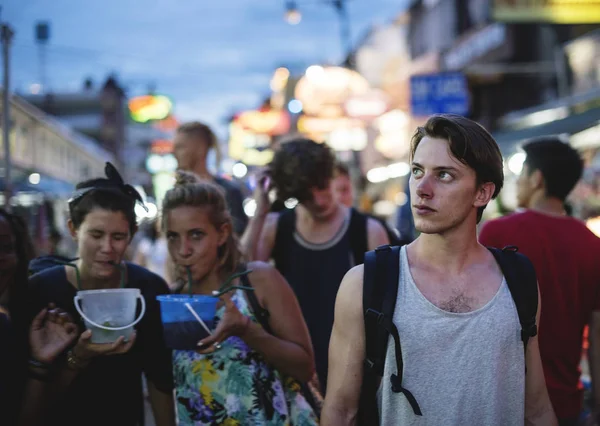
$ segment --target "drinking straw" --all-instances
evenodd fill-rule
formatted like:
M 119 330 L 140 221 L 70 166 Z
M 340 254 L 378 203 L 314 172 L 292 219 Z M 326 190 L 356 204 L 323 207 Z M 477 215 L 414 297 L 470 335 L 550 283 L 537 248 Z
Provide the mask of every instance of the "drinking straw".
M 59 259 L 50 259 L 50 261 L 57 264 L 66 266 L 71 267 L 75 269 L 77 287 L 78 291 L 81 291 L 81 283 L 80 272 L 77 265 L 74 263 L 70 261 L 63 261 Z
M 186 307 L 192 314 L 201 325 L 204 329 L 209 335 L 213 335 L 212 334 L 210 330 L 204 322 L 199 316 L 190 304 L 186 302 L 185 305 Z
M 247 271 L 238 272 L 231 275 L 218 290 L 213 291 L 212 296 L 219 297 L 233 290 L 237 289 L 249 291 L 254 291 L 254 288 L 252 287 L 237 285 L 239 286 L 232 286 L 231 283 L 234 279 L 248 274 L 252 272 L 252 270 L 245 270 Z
M 187 273 L 188 285 L 188 290 L 190 298 L 192 295 L 193 297 L 192 288 L 193 280 L 190 266 L 186 266 L 185 268 Z
M 252 272 L 252 270 L 245 270 L 247 271 L 238 272 L 233 274 L 221 285 L 219 289 L 212 292 L 213 297 L 219 297 L 233 290 L 237 289 L 249 291 L 254 291 L 254 288 L 245 286 L 231 286 L 231 282 L 235 279 L 241 276 L 246 275 Z M 188 285 L 188 290 L 189 296 L 193 296 L 192 289 L 193 280 L 190 266 L 185 267 L 187 273 Z

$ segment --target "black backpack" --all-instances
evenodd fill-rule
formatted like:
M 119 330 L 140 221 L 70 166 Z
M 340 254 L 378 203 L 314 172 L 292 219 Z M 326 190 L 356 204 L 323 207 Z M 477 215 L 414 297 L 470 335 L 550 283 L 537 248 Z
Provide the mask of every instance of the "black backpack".
M 365 359 L 358 418 L 358 424 L 362 426 L 379 424 L 379 415 L 376 397 L 377 389 L 383 377 L 389 335 L 394 339 L 396 359 L 396 373 L 390 376 L 392 392 L 404 394 L 411 406 L 415 415 L 422 415 L 418 402 L 409 390 L 402 386 L 403 364 L 400 337 L 397 329 L 393 322 L 394 309 L 396 304 L 400 269 L 399 261 L 400 247 L 383 246 L 365 254 L 363 289 L 363 299 L 365 334 Z M 538 305 L 538 292 L 536 275 L 533 266 L 527 257 L 517 252 L 517 247 L 509 246 L 503 249 L 489 248 L 499 265 L 504 275 L 512 297 L 516 306 L 521 326 L 521 339 L 526 350 L 529 338 L 537 335 L 536 317 Z

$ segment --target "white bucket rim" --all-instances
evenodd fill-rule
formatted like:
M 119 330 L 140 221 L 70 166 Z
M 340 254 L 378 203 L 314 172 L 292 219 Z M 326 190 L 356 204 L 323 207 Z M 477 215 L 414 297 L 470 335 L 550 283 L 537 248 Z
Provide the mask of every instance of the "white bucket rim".
M 83 319 L 93 326 L 97 328 L 109 331 L 119 331 L 128 329 L 136 325 L 143 317 L 146 311 L 146 307 L 145 300 L 141 293 L 139 289 L 110 289 L 113 290 L 134 290 L 138 292 L 134 295 L 136 299 L 139 299 L 141 306 L 141 311 L 137 318 L 130 324 L 125 326 L 117 327 L 108 327 L 97 323 L 87 317 L 79 305 L 79 302 L 82 298 L 80 293 L 93 292 L 97 294 L 103 292 L 111 291 L 108 289 L 101 290 L 95 290 L 79 291 L 73 299 L 75 307 L 77 311 Z
M 77 294 L 100 294 L 105 293 L 126 292 L 133 292 L 137 294 L 141 294 L 141 293 L 140 289 L 134 288 L 115 288 L 113 289 L 101 289 L 85 290 L 81 290 L 77 291 Z

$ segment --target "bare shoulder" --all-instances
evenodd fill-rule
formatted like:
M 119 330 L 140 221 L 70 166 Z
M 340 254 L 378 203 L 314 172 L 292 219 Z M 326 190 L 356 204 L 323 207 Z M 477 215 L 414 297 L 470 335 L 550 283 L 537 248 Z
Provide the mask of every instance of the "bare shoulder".
M 371 217 L 369 217 L 367 221 L 367 228 L 369 232 L 377 233 L 387 235 L 384 226 L 377 220 Z
M 247 264 L 247 269 L 251 271 L 248 275 L 254 285 L 254 280 L 261 281 L 270 279 L 279 274 L 276 268 L 273 267 L 270 263 L 262 261 L 252 261 Z
M 248 276 L 249 279 L 259 295 L 266 297 L 272 292 L 276 292 L 282 288 L 283 286 L 288 287 L 287 281 L 285 279 L 278 270 L 269 263 L 261 261 L 252 261 L 247 264 L 247 269 L 251 271 Z
M 384 226 L 377 220 L 373 218 L 369 217 L 367 221 L 367 230 L 369 250 L 372 250 L 382 245 L 385 245 L 390 243 L 387 232 Z
M 362 308 L 363 277 L 364 269 L 362 264 L 354 267 L 347 272 L 342 281 L 337 295 L 336 306 L 336 311 L 342 310 L 346 313 L 354 313 L 359 312 L 362 316 Z

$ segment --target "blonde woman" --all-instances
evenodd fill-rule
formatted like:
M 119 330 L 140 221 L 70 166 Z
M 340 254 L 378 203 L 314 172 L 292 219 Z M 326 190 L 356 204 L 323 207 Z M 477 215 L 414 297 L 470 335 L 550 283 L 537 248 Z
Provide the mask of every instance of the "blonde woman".
M 268 325 L 272 334 L 263 328 L 251 308 L 247 294 L 242 289 L 224 295 L 217 309 L 214 328 L 210 336 L 199 342 L 198 350 L 174 350 L 173 363 L 178 415 L 181 426 L 207 424 L 316 425 L 317 420 L 310 406 L 298 391 L 299 386 L 287 378 L 306 383 L 314 373 L 313 351 L 306 325 L 293 292 L 283 277 L 268 264 L 260 262 L 243 263 L 224 196 L 220 188 L 206 181 L 201 182 L 193 175 L 181 172 L 178 176 L 176 186 L 166 193 L 163 204 L 163 220 L 170 255 L 180 270 L 190 269 L 191 282 L 182 289 L 182 293 L 211 295 L 229 277 L 237 271 L 246 268 L 252 271 L 247 277 L 246 285 L 251 285 L 261 307 L 269 312 Z

